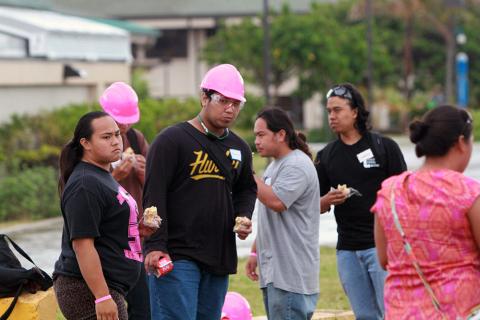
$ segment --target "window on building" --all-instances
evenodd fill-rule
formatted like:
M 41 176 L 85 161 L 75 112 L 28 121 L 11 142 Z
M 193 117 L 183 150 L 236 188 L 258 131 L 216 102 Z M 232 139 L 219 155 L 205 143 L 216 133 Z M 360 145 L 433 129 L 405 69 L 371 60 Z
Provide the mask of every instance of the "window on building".
M 163 60 L 168 60 L 172 58 L 186 58 L 188 53 L 187 38 L 187 30 L 181 29 L 176 30 L 161 30 L 161 36 L 157 40 L 154 46 L 148 49 L 146 54 L 147 58 L 159 58 Z

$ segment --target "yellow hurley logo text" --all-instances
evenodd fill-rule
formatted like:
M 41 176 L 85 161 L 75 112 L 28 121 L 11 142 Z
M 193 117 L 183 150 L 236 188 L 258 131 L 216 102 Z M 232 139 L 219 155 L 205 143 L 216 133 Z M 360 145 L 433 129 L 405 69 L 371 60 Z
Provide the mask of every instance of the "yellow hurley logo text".
M 209 178 L 224 180 L 226 178 L 218 174 L 220 171 L 214 162 L 208 158 L 208 154 L 201 151 L 194 151 L 196 158 L 195 162 L 191 163 L 190 165 L 192 168 L 190 174 L 192 179 L 199 180 Z

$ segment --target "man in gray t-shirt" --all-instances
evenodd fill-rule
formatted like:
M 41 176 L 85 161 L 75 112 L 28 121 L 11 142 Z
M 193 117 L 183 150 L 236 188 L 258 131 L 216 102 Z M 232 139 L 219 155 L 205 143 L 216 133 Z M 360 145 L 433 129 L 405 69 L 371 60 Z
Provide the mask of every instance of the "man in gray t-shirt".
M 267 168 L 262 179 L 255 177 L 258 189 L 257 196 L 260 202 L 258 208 L 258 234 L 246 267 L 247 276 L 254 281 L 260 279 L 260 286 L 263 293 L 266 311 L 269 319 L 285 319 L 287 312 L 295 319 L 312 319 L 319 291 L 319 226 L 320 198 L 318 178 L 307 145 L 297 134 L 289 117 L 282 109 L 264 109 L 258 114 L 254 130 L 256 138 L 255 143 L 259 154 L 263 157 L 270 157 L 274 159 Z M 260 270 L 260 278 L 256 273 L 257 264 Z

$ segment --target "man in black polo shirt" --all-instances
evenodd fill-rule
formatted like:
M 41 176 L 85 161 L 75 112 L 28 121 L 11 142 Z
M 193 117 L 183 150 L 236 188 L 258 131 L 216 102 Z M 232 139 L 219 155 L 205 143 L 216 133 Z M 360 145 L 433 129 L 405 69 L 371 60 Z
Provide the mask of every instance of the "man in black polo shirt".
M 368 122 L 369 111 L 366 110 L 363 98 L 353 85 L 346 83 L 334 87 L 327 93 L 327 108 L 329 124 L 332 130 L 338 135 L 338 139 L 330 143 L 316 155 L 316 166 L 321 190 L 321 213 L 327 212 L 331 205 L 335 205 L 335 216 L 338 227 L 337 258 L 337 268 L 342 285 L 352 307 L 356 319 L 383 319 L 384 310 L 383 303 L 383 289 L 386 272 L 380 267 L 376 254 L 373 229 L 374 216 L 370 211 L 376 197 L 376 192 L 380 189 L 382 181 L 390 176 L 398 174 L 406 170 L 406 165 L 402 154 L 397 144 L 392 140 L 369 131 Z M 352 195 L 337 189 L 340 184 L 358 191 L 360 195 Z
M 256 184 L 253 176 L 251 150 L 244 141 L 229 129 L 238 115 L 245 101 L 242 76 L 233 65 L 224 64 L 212 68 L 205 76 L 201 85 L 201 110 L 197 117 L 166 129 L 160 133 L 152 144 L 147 159 L 144 195 L 144 209 L 155 205 L 162 220 L 161 228 L 145 242 L 146 257 L 145 262 L 146 270 L 154 270 L 160 258 L 167 257 L 173 261 L 173 271 L 158 278 L 149 275 L 151 311 L 152 319 L 212 320 L 219 319 L 228 285 L 228 274 L 236 273 L 237 261 L 234 228 L 235 218 L 239 216 L 251 217 L 256 197 Z M 239 239 L 245 239 L 251 231 L 251 224 L 249 220 L 238 232 Z

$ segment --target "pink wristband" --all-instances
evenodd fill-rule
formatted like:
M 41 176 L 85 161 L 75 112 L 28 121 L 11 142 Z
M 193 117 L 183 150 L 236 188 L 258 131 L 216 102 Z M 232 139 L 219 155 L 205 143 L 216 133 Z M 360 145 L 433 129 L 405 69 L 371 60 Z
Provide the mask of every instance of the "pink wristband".
M 97 304 L 107 300 L 112 299 L 112 296 L 111 295 L 107 295 L 107 296 L 102 297 L 95 300 L 95 304 Z
M 255 252 L 250 252 L 250 256 L 257 257 L 257 253 Z

